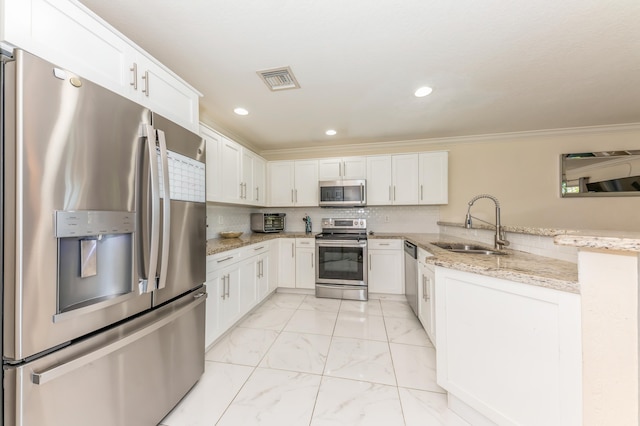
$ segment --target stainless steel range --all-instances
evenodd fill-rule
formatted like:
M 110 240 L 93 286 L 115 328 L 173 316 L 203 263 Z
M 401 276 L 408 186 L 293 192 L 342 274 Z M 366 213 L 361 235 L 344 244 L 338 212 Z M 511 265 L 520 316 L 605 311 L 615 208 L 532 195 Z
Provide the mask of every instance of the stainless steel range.
M 316 275 L 316 297 L 368 301 L 367 266 L 367 242 L 366 219 L 355 219 L 323 218 L 322 223 L 322 233 L 316 235 L 316 256 L 317 260 Z

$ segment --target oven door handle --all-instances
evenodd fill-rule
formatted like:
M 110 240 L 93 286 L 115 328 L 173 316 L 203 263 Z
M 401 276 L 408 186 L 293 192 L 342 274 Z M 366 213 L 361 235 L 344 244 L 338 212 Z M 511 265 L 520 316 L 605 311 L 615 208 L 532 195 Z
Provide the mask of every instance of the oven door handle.
M 324 240 L 321 242 L 316 241 L 316 246 L 319 247 L 367 247 L 367 242 L 365 241 L 354 242 L 342 240 L 336 240 L 332 241 Z

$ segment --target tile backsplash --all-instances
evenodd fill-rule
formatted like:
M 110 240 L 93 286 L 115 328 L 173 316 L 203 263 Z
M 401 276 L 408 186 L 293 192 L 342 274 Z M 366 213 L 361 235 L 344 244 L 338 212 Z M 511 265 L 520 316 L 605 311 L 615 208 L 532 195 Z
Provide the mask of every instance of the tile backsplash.
M 235 231 L 250 232 L 250 214 L 254 212 L 286 212 L 286 232 L 304 232 L 305 225 L 302 219 L 307 215 L 311 216 L 313 233 L 321 232 L 321 219 L 326 217 L 367 218 L 367 229 L 377 232 L 429 233 L 440 233 L 476 241 L 489 245 L 493 244 L 494 231 L 477 229 L 468 230 L 460 227 L 438 225 L 440 210 L 438 206 L 372 206 L 360 208 L 322 208 L 318 207 L 298 208 L 264 208 L 211 204 L 207 204 L 207 238 L 218 238 L 221 231 Z M 509 248 L 534 254 L 577 263 L 577 248 L 555 245 L 552 237 L 512 233 L 507 233 L 507 238 L 511 243 Z
M 577 247 L 560 246 L 554 243 L 553 237 L 549 236 L 533 235 L 507 232 L 506 236 L 510 244 L 507 248 L 552 258 L 577 263 Z M 480 242 L 489 245 L 493 245 L 494 241 L 495 231 L 480 229 L 467 229 L 460 227 L 442 225 L 439 232 L 443 234 Z
M 261 208 L 207 204 L 207 238 L 217 238 L 220 231 L 241 231 L 246 233 L 250 232 L 250 214 L 254 212 L 281 212 L 286 213 L 286 231 L 293 232 L 304 232 L 305 225 L 302 219 L 307 215 L 311 216 L 312 224 L 312 230 L 315 234 L 321 231 L 321 219 L 327 217 L 362 218 L 367 219 L 368 229 L 377 232 L 397 232 L 438 233 L 439 206 L 375 206 L 359 208 L 322 208 L 318 207 L 300 208 Z

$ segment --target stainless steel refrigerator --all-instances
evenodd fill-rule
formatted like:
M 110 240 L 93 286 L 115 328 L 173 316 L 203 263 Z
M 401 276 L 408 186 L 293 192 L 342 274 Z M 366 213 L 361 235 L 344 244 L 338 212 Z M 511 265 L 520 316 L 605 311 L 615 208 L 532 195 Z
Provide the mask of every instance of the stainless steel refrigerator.
M 16 50 L 2 58 L 2 137 L 1 190 L 2 283 L 3 425 L 41 426 L 104 425 L 156 425 L 186 393 L 204 372 L 205 260 L 206 253 L 205 196 L 205 145 L 200 137 L 133 102 L 24 51 Z

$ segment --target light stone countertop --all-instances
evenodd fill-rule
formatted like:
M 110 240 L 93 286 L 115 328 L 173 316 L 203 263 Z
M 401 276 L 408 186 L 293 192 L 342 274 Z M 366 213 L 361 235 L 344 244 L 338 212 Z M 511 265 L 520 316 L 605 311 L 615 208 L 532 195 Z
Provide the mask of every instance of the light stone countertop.
M 514 250 L 503 250 L 509 254 L 505 256 L 461 253 L 449 252 L 430 243 L 437 242 L 462 242 L 492 248 L 484 244 L 441 234 L 380 233 L 369 235 L 369 239 L 382 238 L 407 239 L 433 255 L 425 259 L 426 263 L 447 268 L 479 274 L 562 291 L 580 294 L 578 279 L 577 264 Z
M 434 255 L 425 259 L 426 263 L 444 267 L 517 282 L 573 293 L 581 293 L 578 281 L 577 265 L 573 263 L 507 249 L 508 256 L 498 256 L 449 252 L 430 243 L 437 242 L 463 242 L 483 245 L 476 242 L 440 234 L 384 233 L 369 234 L 368 239 L 406 239 Z M 239 238 L 229 239 L 211 239 L 207 241 L 207 256 L 278 238 L 311 238 L 316 234 L 306 234 L 302 232 L 265 233 L 256 233 L 246 234 Z
M 207 256 L 217 254 L 223 252 L 232 250 L 246 246 L 271 240 L 278 238 L 314 238 L 315 234 L 306 234 L 303 232 L 281 232 L 277 233 L 250 233 L 241 235 L 239 238 L 231 238 L 227 239 L 221 238 L 216 238 L 207 240 Z
M 551 236 L 551 237 L 563 234 L 572 234 L 582 232 L 578 230 L 572 230 L 557 228 L 543 228 L 520 226 L 514 226 L 502 225 L 502 229 L 507 232 L 531 235 L 547 236 Z M 478 229 L 495 231 L 495 227 L 482 223 L 477 223 L 477 221 L 473 225 L 471 229 Z M 465 228 L 464 223 L 450 222 L 438 221 L 437 224 L 443 226 Z
M 590 248 L 617 251 L 621 251 L 640 252 L 640 232 L 594 231 L 581 231 L 575 234 L 557 235 L 554 239 L 555 244 L 567 246 L 572 246 L 584 248 Z

